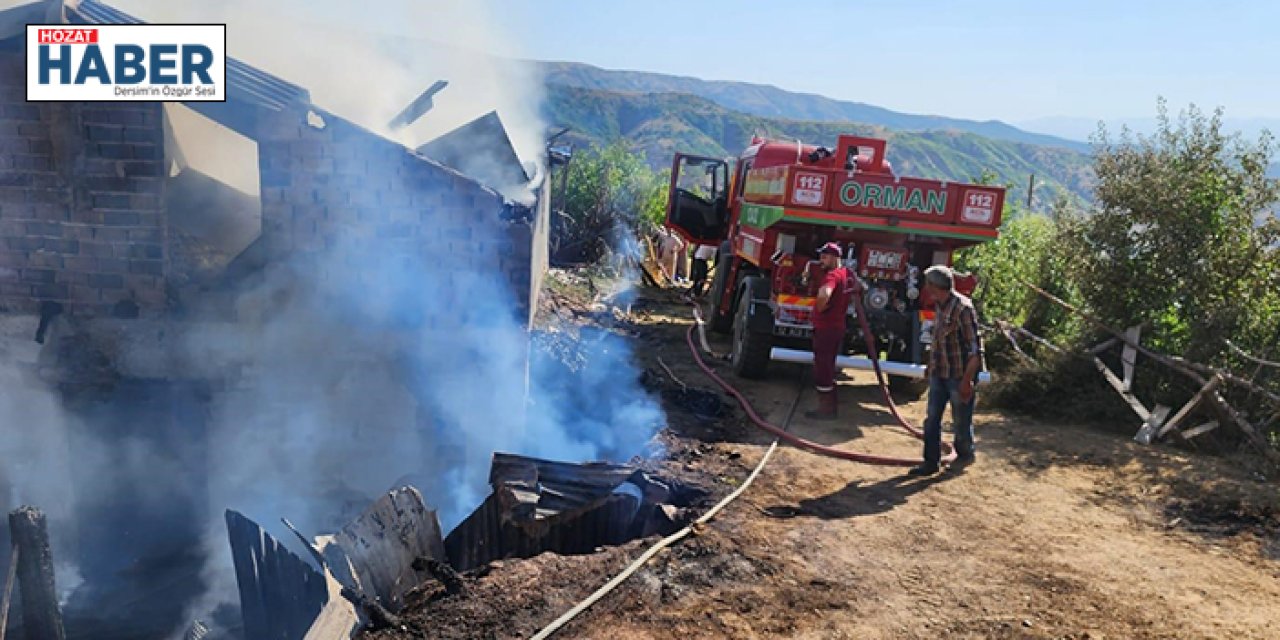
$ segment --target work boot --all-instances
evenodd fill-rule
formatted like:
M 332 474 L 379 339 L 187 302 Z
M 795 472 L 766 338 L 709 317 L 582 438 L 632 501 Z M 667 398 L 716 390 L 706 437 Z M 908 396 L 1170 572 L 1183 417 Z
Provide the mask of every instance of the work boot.
M 837 408 L 836 395 L 834 390 L 831 391 L 818 391 L 818 406 L 816 410 L 806 411 L 804 415 L 807 419 L 828 421 L 837 419 Z
M 976 459 L 975 453 L 972 450 L 967 452 L 959 452 L 951 463 L 948 464 L 948 469 L 952 471 L 960 471 L 974 463 Z
M 907 472 L 909 476 L 914 476 L 919 477 L 936 475 L 940 470 L 938 463 L 927 463 L 927 462 L 912 468 Z

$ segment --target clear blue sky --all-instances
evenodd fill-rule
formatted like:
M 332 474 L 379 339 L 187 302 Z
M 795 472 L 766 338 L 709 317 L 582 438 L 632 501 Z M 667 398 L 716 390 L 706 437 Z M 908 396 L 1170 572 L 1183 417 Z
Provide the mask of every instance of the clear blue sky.
M 523 2 L 495 2 L 494 18 L 507 33 L 520 34 L 522 51 L 530 57 L 579 61 L 601 66 L 773 84 L 787 89 L 861 101 L 903 111 L 1013 121 L 1049 116 L 1104 118 L 1154 115 L 1156 97 L 1163 94 L 1175 109 L 1192 102 L 1202 107 L 1225 106 L 1229 117 L 1280 117 L 1280 3 L 1273 0 L 1072 1 L 996 0 L 957 2 L 942 0 L 800 0 L 763 2 L 751 0 L 546 0 Z
M 599 66 L 771 84 L 787 89 L 859 101 L 902 111 L 1017 122 L 1055 115 L 1098 120 L 1154 116 L 1157 95 L 1166 97 L 1175 111 L 1193 102 L 1203 108 L 1226 107 L 1228 119 L 1261 118 L 1280 119 L 1280 0 L 973 0 L 968 2 L 945 0 L 459 0 L 225 0 L 110 0 L 146 16 L 212 10 L 262 18 L 265 10 L 279 12 L 295 23 L 316 20 L 349 29 L 419 35 L 507 55 L 583 62 Z M 0 0 L 2 6 L 30 0 Z

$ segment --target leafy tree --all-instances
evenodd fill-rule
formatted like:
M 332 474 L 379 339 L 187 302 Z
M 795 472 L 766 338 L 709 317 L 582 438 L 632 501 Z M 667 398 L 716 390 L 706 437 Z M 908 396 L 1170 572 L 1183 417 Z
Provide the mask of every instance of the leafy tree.
M 1128 431 L 1133 418 L 1098 377 L 1089 359 L 1071 355 L 1102 338 L 1094 327 L 1037 298 L 1030 298 L 1017 279 L 1028 280 L 1083 308 L 1115 329 L 1146 322 L 1142 342 L 1158 350 L 1252 375 L 1256 383 L 1280 393 L 1280 372 L 1265 370 L 1237 355 L 1227 341 L 1263 358 L 1280 359 L 1280 223 L 1275 216 L 1280 184 L 1265 175 L 1276 147 L 1270 134 L 1251 142 L 1223 132 L 1220 110 L 1207 115 L 1192 106 L 1175 120 L 1160 103 L 1158 131 L 1147 137 L 1122 131 L 1117 140 L 1101 128 L 1094 141 L 1095 205 L 1085 213 L 1061 202 L 1048 217 L 1009 212 L 1000 240 L 968 250 L 959 258 L 960 265 L 979 270 L 988 283 L 983 302 L 988 314 L 1020 324 L 1068 348 L 1067 354 L 1037 353 L 1042 366 L 1025 365 L 1021 360 L 1005 359 L 1006 373 L 992 396 L 997 402 L 1036 411 L 1119 417 Z M 1145 368 L 1136 381 L 1139 397 L 1171 405 L 1185 401 L 1191 388 L 1183 377 L 1161 368 Z M 1255 395 L 1224 390 L 1230 401 L 1255 420 L 1275 412 Z M 1070 403 L 1044 403 L 1045 397 L 1072 398 Z M 1280 424 L 1272 423 L 1271 437 L 1276 441 Z M 1208 437 L 1229 437 L 1229 430 Z
M 1151 136 L 1132 136 L 1127 130 L 1114 142 L 1102 128 L 1095 138 L 1095 157 L 1097 212 L 1072 223 L 1070 275 L 1088 306 L 1107 322 L 1120 327 L 1147 321 L 1153 325 L 1149 334 L 1158 348 L 1197 359 L 1209 359 L 1223 348 L 1223 340 L 1256 320 L 1256 310 L 1247 302 L 1275 289 L 1276 224 L 1258 225 L 1259 217 L 1280 198 L 1280 186 L 1265 174 L 1275 145 L 1268 134 L 1253 144 L 1223 133 L 1220 109 L 1207 116 L 1192 106 L 1174 122 L 1161 101 L 1158 130 Z
M 641 155 L 632 151 L 623 142 L 616 142 L 606 147 L 593 147 L 576 155 L 570 163 L 563 211 L 557 213 L 552 239 L 553 253 L 558 260 L 594 262 L 599 259 L 628 234 L 635 235 L 647 224 L 661 224 L 666 204 L 667 178 L 651 170 Z

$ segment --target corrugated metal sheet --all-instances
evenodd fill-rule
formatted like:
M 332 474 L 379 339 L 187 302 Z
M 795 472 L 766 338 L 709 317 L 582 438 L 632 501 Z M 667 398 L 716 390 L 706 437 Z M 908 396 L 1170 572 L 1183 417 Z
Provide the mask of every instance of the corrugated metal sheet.
M 334 551 L 340 550 L 349 562 L 361 591 L 377 599 L 390 610 L 397 611 L 403 606 L 403 595 L 422 581 L 412 567 L 414 560 L 424 556 L 446 562 L 440 528 L 435 511 L 427 508 L 420 493 L 414 487 L 403 487 L 384 495 L 357 518 L 345 526 L 335 537 Z
M 495 110 L 417 147 L 418 153 L 475 178 L 484 184 L 503 192 L 527 185 L 530 179 L 526 173 L 503 124 Z
M 652 507 L 666 495 L 666 487 L 649 479 L 643 472 L 631 467 L 607 464 L 569 464 L 498 453 L 494 455 L 490 478 L 494 490 L 483 504 L 445 538 L 445 547 L 451 566 L 463 572 L 497 559 L 512 557 L 529 557 L 548 551 L 566 555 L 590 553 L 600 546 L 620 544 L 641 534 Z M 623 483 L 631 483 L 646 497 L 642 500 L 630 493 L 614 493 Z
M 230 57 L 227 63 L 227 79 L 228 99 L 242 102 L 279 111 L 290 105 L 306 105 L 310 103 L 309 91 Z M 93 0 L 84 0 L 77 6 L 68 5 L 67 15 L 71 22 L 85 24 L 145 24 L 144 22 L 106 4 Z
M 256 640 L 296 640 L 304 637 L 329 600 L 329 593 L 325 578 L 288 550 L 251 520 L 234 511 L 228 510 L 225 515 L 239 590 L 245 635 Z

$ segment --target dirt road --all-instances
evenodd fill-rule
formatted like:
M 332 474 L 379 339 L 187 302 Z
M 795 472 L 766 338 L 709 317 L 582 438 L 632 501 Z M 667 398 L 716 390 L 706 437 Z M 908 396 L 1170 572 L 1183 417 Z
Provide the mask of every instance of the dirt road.
M 856 465 L 785 448 L 776 455 L 755 485 L 698 536 L 668 551 L 558 636 L 590 638 L 930 638 L 1280 638 L 1280 504 L 1275 485 L 1241 463 L 1146 446 L 1084 426 L 1042 424 L 979 407 L 979 462 L 965 470 L 922 480 L 908 479 L 902 469 Z M 414 623 L 430 637 L 526 637 L 601 584 L 649 543 L 640 541 L 590 556 L 509 561 L 477 580 L 467 602 L 437 598 Z M 710 485 L 722 495 L 743 479 L 771 440 L 745 422 L 741 410 L 713 425 L 671 408 L 672 429 L 663 437 L 670 453 L 661 468 Z M 818 442 L 854 450 L 906 456 L 919 455 L 918 443 L 895 426 L 869 376 L 860 374 L 840 384 L 841 421 L 831 424 L 810 423 L 798 411 L 791 430 Z M 687 311 L 669 298 L 648 305 L 634 325 L 641 363 L 657 371 L 660 357 L 684 384 L 711 389 L 713 385 L 693 364 L 683 340 Z M 779 367 L 770 381 L 739 382 L 759 411 L 780 424 L 796 392 L 800 368 Z M 923 401 L 903 408 L 913 422 L 923 418 Z

